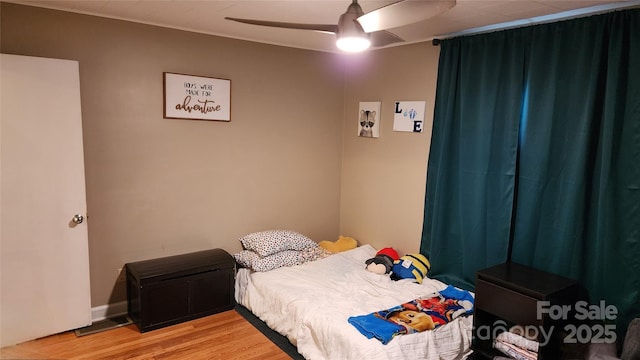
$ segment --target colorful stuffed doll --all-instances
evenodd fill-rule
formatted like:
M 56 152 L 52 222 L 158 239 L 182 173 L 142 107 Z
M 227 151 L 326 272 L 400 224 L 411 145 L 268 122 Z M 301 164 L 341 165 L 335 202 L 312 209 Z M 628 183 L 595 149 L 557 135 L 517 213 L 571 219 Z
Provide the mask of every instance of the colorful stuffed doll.
M 350 237 L 339 235 L 338 240 L 334 241 L 323 240 L 318 243 L 319 246 L 324 249 L 330 253 L 336 253 L 345 251 L 353 249 L 357 247 L 357 240 Z
M 395 261 L 399 260 L 399 256 L 397 252 L 393 248 L 387 247 L 380 250 L 376 253 L 375 257 L 369 259 L 365 261 L 366 269 L 371 272 L 378 274 L 387 274 L 391 272 L 393 265 Z
M 409 279 L 414 279 L 414 282 L 421 284 L 423 279 L 427 276 L 427 274 L 430 269 L 430 262 L 424 255 L 417 253 L 413 254 L 408 254 L 393 263 L 391 278 L 392 280 Z

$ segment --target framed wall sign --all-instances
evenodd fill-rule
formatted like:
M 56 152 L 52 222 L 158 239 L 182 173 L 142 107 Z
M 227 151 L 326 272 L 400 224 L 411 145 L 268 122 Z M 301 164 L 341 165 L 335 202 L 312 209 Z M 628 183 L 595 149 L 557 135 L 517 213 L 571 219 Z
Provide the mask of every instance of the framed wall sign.
M 393 131 L 410 132 L 415 132 L 419 133 L 423 132 L 423 126 L 426 102 L 422 101 L 397 101 L 395 102 Z
M 189 75 L 163 72 L 164 92 L 164 118 L 171 119 L 184 119 L 205 120 L 230 121 L 231 87 L 231 80 Z
M 358 136 L 360 137 L 379 138 L 380 120 L 380 102 L 359 102 L 358 125 Z

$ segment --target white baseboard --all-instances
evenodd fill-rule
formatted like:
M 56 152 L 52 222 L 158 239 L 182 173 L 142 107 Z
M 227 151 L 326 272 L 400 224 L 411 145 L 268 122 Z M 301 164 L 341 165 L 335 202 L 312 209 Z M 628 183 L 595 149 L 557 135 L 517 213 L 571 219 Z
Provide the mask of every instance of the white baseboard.
M 92 322 L 103 320 L 109 318 L 123 315 L 127 314 L 127 301 L 122 301 L 120 302 L 111 304 L 103 305 L 92 308 L 91 312 Z

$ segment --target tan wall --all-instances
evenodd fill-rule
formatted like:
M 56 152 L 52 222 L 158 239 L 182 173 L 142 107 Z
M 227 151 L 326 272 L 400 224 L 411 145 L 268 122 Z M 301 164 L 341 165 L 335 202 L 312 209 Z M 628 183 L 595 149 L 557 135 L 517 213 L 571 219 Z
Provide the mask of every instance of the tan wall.
M 422 230 L 426 172 L 432 127 L 439 49 L 427 42 L 374 51 L 371 55 L 365 55 L 354 58 L 348 69 L 345 88 L 344 141 L 342 166 L 341 231 L 377 248 L 392 246 L 401 254 L 419 251 Z M 395 101 L 426 101 L 424 133 L 393 132 L 393 120 Z M 381 101 L 380 137 L 372 139 L 357 136 L 357 124 L 360 101 Z
M 78 60 L 80 69 L 89 228 L 92 304 L 96 306 L 125 300 L 124 283 L 116 283 L 117 270 L 128 262 L 219 246 L 232 253 L 240 250 L 238 237 L 249 232 L 271 228 L 295 229 L 317 240 L 338 238 L 339 228 L 343 101 L 343 75 L 336 55 L 253 43 L 115 20 L 1 3 L 1 52 L 6 53 Z M 164 71 L 232 79 L 232 122 L 177 120 L 163 119 L 162 75 Z
M 293 228 L 317 240 L 334 239 L 341 233 L 378 247 L 392 246 L 402 253 L 418 251 L 422 226 L 424 192 L 439 48 L 424 43 L 379 50 L 348 58 L 344 56 L 253 43 L 120 21 L 4 3 L 1 4 L 1 51 L 7 53 L 79 60 L 80 67 L 89 223 L 92 305 L 97 306 L 124 300 L 124 285 L 116 282 L 116 270 L 131 261 L 214 247 L 223 248 L 232 253 L 241 250 L 237 238 L 245 233 L 270 228 Z M 232 122 L 218 122 L 162 119 L 162 75 L 165 71 L 232 79 Z M 427 101 L 425 131 L 421 134 L 392 132 L 393 107 L 396 100 Z M 369 139 L 356 137 L 359 101 L 382 101 L 380 139 Z

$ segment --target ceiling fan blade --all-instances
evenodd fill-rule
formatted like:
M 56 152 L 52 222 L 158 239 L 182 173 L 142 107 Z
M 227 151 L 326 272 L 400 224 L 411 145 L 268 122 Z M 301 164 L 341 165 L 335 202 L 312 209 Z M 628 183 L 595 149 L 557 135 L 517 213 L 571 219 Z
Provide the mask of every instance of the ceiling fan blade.
M 380 30 L 382 31 L 377 31 L 370 33 L 370 38 L 372 46 L 379 47 L 385 46 L 393 43 L 400 42 L 404 42 L 404 40 L 395 34 L 384 30 Z
M 356 19 L 361 25 L 366 33 L 394 28 L 414 23 L 430 18 L 448 10 L 456 5 L 456 0 L 404 0 L 383 7 L 364 14 Z
M 337 33 L 337 25 L 321 24 L 308 24 L 294 23 L 282 22 L 268 21 L 258 20 L 244 19 L 229 17 L 225 17 L 225 19 L 248 24 L 264 26 L 273 27 L 306 30 L 310 30 L 331 33 Z

